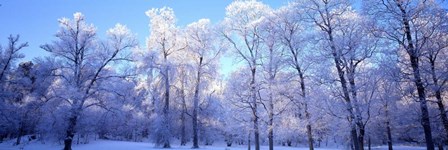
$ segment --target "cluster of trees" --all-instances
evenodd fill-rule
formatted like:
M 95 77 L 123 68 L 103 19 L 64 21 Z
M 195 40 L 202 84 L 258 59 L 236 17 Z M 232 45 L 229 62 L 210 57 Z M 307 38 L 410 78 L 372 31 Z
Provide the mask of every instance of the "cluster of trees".
M 30 62 L 19 62 L 24 56 L 20 51 L 29 45 L 19 41 L 19 36 L 9 36 L 7 45 L 0 47 L 0 141 L 15 138 L 18 145 L 23 141 L 22 136 L 29 135 L 43 142 L 53 139 L 64 143 L 64 149 L 69 150 L 74 142 L 87 144 L 90 138 L 141 141 L 146 138 L 152 139 L 158 147 L 170 148 L 174 139 L 178 139 L 183 146 L 192 141 L 193 148 L 199 148 L 200 142 L 208 146 L 222 139 L 229 147 L 233 144 L 254 145 L 256 150 L 263 144 L 268 144 L 270 150 L 274 149 L 274 145 L 308 145 L 310 149 L 323 145 L 342 145 L 358 150 L 373 144 L 377 145 L 388 144 L 391 150 L 394 143 L 426 144 L 427 149 L 434 149 L 435 144 L 441 147 L 448 142 L 448 118 L 445 109 L 448 81 L 448 11 L 437 0 L 364 0 L 358 10 L 347 0 L 298 0 L 276 9 L 257 1 L 233 1 L 226 9 L 226 15 L 222 22 L 213 25 L 208 19 L 202 19 L 183 27 L 176 25 L 176 18 L 173 10 L 166 7 L 148 10 L 150 34 L 147 38 L 146 47 L 139 46 L 134 34 L 124 25 L 119 24 L 108 30 L 104 39 L 98 38 L 94 25 L 88 24 L 81 13 L 75 13 L 72 19 L 65 18 L 59 19 L 60 28 L 52 42 L 42 45 L 42 49 L 50 53 L 50 57 L 37 58 Z M 222 56 L 235 58 L 235 70 L 223 78 L 219 73 Z

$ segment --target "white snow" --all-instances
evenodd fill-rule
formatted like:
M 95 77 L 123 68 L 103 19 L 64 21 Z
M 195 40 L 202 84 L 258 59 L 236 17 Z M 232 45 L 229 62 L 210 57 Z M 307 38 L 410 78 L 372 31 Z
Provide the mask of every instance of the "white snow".
M 163 148 L 155 148 L 153 143 L 143 142 L 136 142 L 116 141 L 100 140 L 92 141 L 88 144 L 73 145 L 73 150 L 142 150 L 157 149 L 161 150 Z M 0 143 L 0 150 L 22 150 L 20 149 L 27 150 L 59 150 L 63 148 L 63 145 L 57 144 L 43 144 L 37 141 L 33 141 L 29 143 L 17 146 L 12 146 L 13 141 L 9 142 Z M 204 146 L 202 144 L 200 150 L 247 150 L 247 146 L 237 146 L 227 147 L 223 145 L 213 146 Z M 421 150 L 426 149 L 423 147 L 399 146 L 394 146 L 394 150 Z M 307 147 L 291 147 L 277 146 L 273 148 L 276 150 L 307 150 Z M 189 149 L 191 150 L 191 146 L 182 146 L 174 145 L 171 150 L 185 149 Z M 386 150 L 388 146 L 380 146 L 378 147 L 373 147 L 372 150 Z M 332 150 L 343 149 L 343 147 L 338 148 L 316 148 L 316 150 Z M 261 149 L 264 150 L 269 148 L 266 146 L 262 146 Z M 254 149 L 253 145 L 250 149 Z

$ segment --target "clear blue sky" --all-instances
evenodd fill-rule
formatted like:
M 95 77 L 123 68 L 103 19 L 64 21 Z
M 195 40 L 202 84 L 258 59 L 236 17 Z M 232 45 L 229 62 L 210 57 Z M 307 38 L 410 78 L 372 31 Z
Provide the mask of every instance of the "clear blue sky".
M 27 56 L 23 61 L 31 60 L 35 57 L 44 55 L 46 52 L 38 47 L 41 45 L 50 42 L 55 39 L 54 35 L 58 29 L 58 24 L 57 19 L 64 17 L 71 18 L 74 12 L 82 12 L 85 16 L 88 23 L 94 24 L 97 28 L 97 34 L 101 36 L 105 35 L 105 31 L 113 26 L 117 23 L 125 24 L 129 28 L 137 35 L 141 46 L 145 46 L 145 40 L 149 33 L 149 26 L 148 28 L 149 19 L 144 13 L 151 8 L 159 8 L 165 6 L 173 8 L 177 18 L 179 26 L 183 26 L 202 18 L 209 18 L 214 24 L 220 21 L 224 18 L 225 12 L 225 7 L 233 1 L 231 0 L 0 0 L 0 42 L 2 45 L 6 44 L 8 34 L 21 34 L 21 41 L 28 41 L 30 45 L 21 52 Z M 262 2 L 274 8 L 287 4 L 288 0 L 266 0 Z M 232 67 L 228 65 L 224 67 Z
M 149 30 L 148 26 L 149 20 L 145 13 L 148 10 L 152 8 L 159 8 L 165 6 L 173 8 L 177 17 L 179 26 L 183 26 L 202 18 L 209 18 L 214 24 L 223 19 L 225 12 L 225 8 L 232 0 L 131 0 L 127 1 L 123 0 L 0 0 L 0 43 L 6 44 L 6 37 L 10 34 L 21 34 L 21 41 L 28 41 L 30 46 L 23 51 L 27 56 L 27 60 L 39 55 L 44 52 L 38 46 L 50 42 L 55 39 L 54 35 L 58 29 L 57 19 L 64 17 L 71 18 L 74 12 L 82 12 L 85 16 L 88 23 L 93 23 L 98 29 L 98 35 L 104 35 L 106 30 L 112 27 L 117 23 L 121 23 L 126 25 L 137 35 L 141 45 L 144 46 L 144 40 L 149 34 Z M 263 2 L 275 8 L 287 3 L 287 0 L 273 0 Z

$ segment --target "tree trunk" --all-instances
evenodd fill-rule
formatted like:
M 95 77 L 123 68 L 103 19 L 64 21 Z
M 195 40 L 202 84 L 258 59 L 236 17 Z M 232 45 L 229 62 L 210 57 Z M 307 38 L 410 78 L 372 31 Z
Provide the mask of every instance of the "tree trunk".
M 255 144 L 254 142 L 255 146 L 255 150 L 260 150 L 260 146 L 259 135 L 258 118 L 259 117 L 255 116 L 254 121 L 254 132 Z
M 346 105 L 346 108 L 349 114 L 349 120 L 351 128 L 351 133 L 353 145 L 355 150 L 361 150 L 360 145 L 358 139 L 356 124 L 356 119 L 355 115 L 353 111 L 353 106 L 350 98 L 348 89 L 347 85 L 347 81 L 345 78 L 344 72 L 341 66 L 340 54 L 338 54 L 338 52 L 334 43 L 331 27 L 330 29 L 327 33 L 329 37 L 330 44 L 330 48 L 331 48 L 333 52 L 332 53 L 335 64 L 342 89 L 343 93 L 343 97 L 345 101 Z
M 272 110 L 269 114 L 269 119 L 268 136 L 269 150 L 273 150 L 274 148 L 273 131 L 273 113 Z M 273 106 L 273 104 L 270 104 L 271 109 Z
M 251 85 L 251 91 L 252 105 L 253 121 L 255 146 L 255 150 L 260 150 L 259 132 L 258 122 L 257 103 L 257 94 L 255 85 L 256 69 L 254 65 L 251 71 L 251 78 L 252 76 Z M 253 64 L 256 65 L 256 64 L 254 61 Z
M 389 121 L 386 122 L 387 128 L 386 126 L 387 130 L 387 139 L 388 137 L 387 142 L 388 146 L 388 150 L 393 150 L 392 138 L 391 134 L 391 130 L 390 126 Z
M 187 113 L 187 109 L 185 97 L 185 90 L 184 83 L 184 79 L 182 79 L 181 88 L 181 93 L 182 105 L 181 122 L 181 146 L 185 146 L 187 142 L 186 133 L 186 121 L 185 114 Z
M 274 134 L 273 127 L 274 119 L 274 109 L 273 96 L 272 81 L 274 80 L 274 76 L 271 74 L 269 86 L 269 103 L 268 108 L 269 106 L 269 111 L 268 118 L 269 116 L 268 127 L 268 138 L 269 150 L 273 150 L 274 148 Z
M 311 124 L 307 124 L 306 129 L 307 127 L 307 134 L 308 138 L 309 150 L 314 150 L 313 140 L 312 133 L 312 129 Z
M 387 104 L 385 106 L 386 115 L 385 113 L 386 117 L 386 126 L 387 138 L 388 150 L 393 150 L 392 137 L 391 129 L 390 124 L 389 108 Z
M 185 120 L 185 115 L 184 113 L 186 112 L 182 112 L 181 117 L 181 146 L 185 146 L 187 142 L 186 135 L 186 129 L 185 125 L 186 121 Z
M 304 76 L 302 70 L 298 64 L 298 61 L 296 57 L 294 59 L 296 63 L 296 70 L 298 71 L 300 79 L 300 85 L 302 94 L 301 94 L 305 104 L 304 110 L 305 112 L 305 116 L 307 120 L 307 126 L 306 124 L 308 140 L 309 150 L 314 150 L 314 143 L 312 133 L 311 120 L 311 116 L 308 110 L 308 105 L 306 93 L 305 81 Z
M 251 150 L 251 132 L 249 132 L 248 137 L 248 150 Z
M 185 76 L 182 76 L 181 79 L 181 90 L 180 88 L 182 104 L 181 123 L 181 145 L 184 146 L 185 146 L 187 142 L 186 131 L 186 116 L 185 116 L 187 113 L 186 94 L 185 96 L 185 83 L 186 81 Z M 185 74 L 185 69 L 182 69 L 183 74 Z
M 22 137 L 24 133 L 24 129 L 22 121 L 20 124 L 18 136 L 16 140 L 16 141 L 15 145 L 19 145 L 21 142 L 21 137 Z
M 406 37 L 407 45 L 406 50 L 410 60 L 413 73 L 415 86 L 417 87 L 418 96 L 419 102 L 420 100 L 421 116 L 421 123 L 423 127 L 425 135 L 426 144 L 428 150 L 433 150 L 435 149 L 433 140 L 432 139 L 432 134 L 429 117 L 429 113 L 427 105 L 425 90 L 421 77 L 420 73 L 419 62 L 419 54 L 414 45 L 410 28 L 409 20 L 407 18 L 407 13 L 402 5 L 402 1 L 396 0 L 397 7 L 400 9 L 402 16 L 402 21 L 404 28 L 404 33 Z
M 371 150 L 371 139 L 369 135 L 368 142 L 368 150 Z
M 199 108 L 199 91 L 201 79 L 201 72 L 202 62 L 203 58 L 201 57 L 200 56 L 198 68 L 196 85 L 194 94 L 193 111 L 193 117 L 192 115 L 193 121 L 193 147 L 191 148 L 199 148 L 198 139 L 198 112 L 197 112 Z
M 362 115 L 360 110 L 359 103 L 357 95 L 357 89 L 355 81 L 355 77 L 356 67 L 353 63 L 353 61 L 349 61 L 351 62 L 346 67 L 346 74 L 349 82 L 350 88 L 350 92 L 352 96 L 352 104 L 355 115 L 355 122 L 358 128 L 358 141 L 360 150 L 363 150 L 364 148 L 364 141 L 365 127 L 363 122 Z
M 72 116 L 70 117 L 68 127 L 66 131 L 66 136 L 64 140 L 64 150 L 72 150 L 71 146 L 72 146 L 73 139 L 75 132 L 75 127 L 77 123 L 77 117 L 78 117 L 76 112 L 73 112 Z
M 350 125 L 351 131 L 351 138 L 355 150 L 361 150 L 360 146 L 357 133 L 357 128 L 356 121 L 357 117 L 355 115 L 354 108 L 350 97 L 347 80 L 346 81 L 345 73 L 343 69 L 343 63 L 341 59 L 342 52 L 341 51 L 337 49 L 334 39 L 333 34 L 333 29 L 332 22 L 328 21 L 323 25 L 324 27 L 319 24 L 316 24 L 326 33 L 333 58 L 334 63 L 337 70 L 338 77 L 339 79 L 339 83 L 341 84 L 342 92 L 342 96 L 345 102 L 347 113 L 348 111 L 348 120 Z M 325 8 L 325 12 L 321 12 L 319 13 L 324 13 L 328 16 L 330 16 L 329 8 Z M 322 19 L 325 20 L 329 20 L 329 18 L 325 18 L 325 17 L 321 15 Z M 325 5 L 327 5 L 327 2 L 325 2 Z
M 351 124 L 351 136 L 352 140 L 350 140 L 354 143 L 351 144 L 354 150 L 359 150 L 359 144 L 357 138 L 356 124 L 355 126 L 352 122 Z
M 410 55 L 411 63 L 414 73 L 414 78 L 415 82 L 414 82 L 417 87 L 418 95 L 422 114 L 421 118 L 421 122 L 424 129 L 425 136 L 427 147 L 428 150 L 434 150 L 434 142 L 433 144 L 431 129 L 429 117 L 429 113 L 427 105 L 426 97 L 423 84 L 420 75 L 418 63 L 418 58 Z
M 170 90 L 169 73 L 168 64 L 164 64 L 166 65 L 164 69 L 165 79 L 165 83 L 164 81 L 165 87 L 165 91 L 164 98 L 165 104 L 163 110 L 163 120 L 165 127 L 165 129 L 163 129 L 168 131 L 165 133 L 169 133 L 171 132 L 171 128 L 169 120 L 169 104 Z M 161 135 L 165 137 L 162 137 L 164 142 L 163 144 L 163 148 L 170 148 L 170 141 L 171 135 Z
M 364 126 L 360 126 L 359 129 L 359 137 L 358 137 L 360 148 L 362 150 L 364 149 L 364 140 L 365 130 Z

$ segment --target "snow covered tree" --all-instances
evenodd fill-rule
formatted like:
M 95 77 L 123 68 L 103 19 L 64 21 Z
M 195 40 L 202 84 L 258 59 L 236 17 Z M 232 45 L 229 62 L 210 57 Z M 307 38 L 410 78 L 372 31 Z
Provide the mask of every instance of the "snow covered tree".
M 332 1 L 320 0 L 314 0 L 305 5 L 305 10 L 309 21 L 314 23 L 320 30 L 322 38 L 321 42 L 324 46 L 320 47 L 324 50 L 324 55 L 328 55 L 334 62 L 337 75 L 337 80 L 340 84 L 342 98 L 344 99 L 351 126 L 351 133 L 354 149 L 363 149 L 364 144 L 365 127 L 368 121 L 369 113 L 366 118 L 362 116 L 364 111 L 361 106 L 362 101 L 369 103 L 369 99 L 360 99 L 360 97 L 364 97 L 360 86 L 369 78 L 361 78 L 361 71 L 369 68 L 369 64 L 368 59 L 373 55 L 378 43 L 370 32 L 365 26 L 369 25 L 365 18 L 352 9 L 349 1 L 343 0 Z M 369 110 L 368 106 L 365 110 Z
M 448 20 L 447 11 L 437 6 L 430 6 L 435 8 L 427 11 L 422 12 L 423 17 L 418 20 L 418 30 L 421 30 L 421 35 L 426 42 L 422 43 L 423 44 L 421 49 L 422 51 L 422 74 L 427 86 L 428 98 L 429 99 L 435 98 L 438 109 L 443 127 L 445 131 L 445 135 L 444 137 L 445 141 L 448 141 L 448 118 L 446 112 L 446 104 L 444 104 L 444 100 L 443 96 L 448 86 L 447 82 L 448 78 L 448 67 L 445 65 L 448 64 L 447 59 L 442 59 L 448 57 L 448 30 L 445 28 L 448 27 Z M 436 3 L 429 5 L 437 5 Z
M 28 46 L 27 42 L 23 43 L 19 43 L 19 35 L 14 36 L 10 35 L 8 38 L 8 44 L 4 49 L 0 44 L 0 106 L 0 110 L 1 118 L 0 122 L 4 125 L 0 129 L 0 140 L 8 136 L 13 131 L 17 131 L 13 129 L 18 127 L 14 118 L 13 111 L 17 107 L 13 106 L 18 102 L 22 101 L 21 97 L 16 96 L 22 96 L 19 91 L 14 91 L 13 87 L 20 88 L 25 88 L 25 87 L 13 84 L 17 82 L 11 81 L 20 78 L 15 76 L 14 71 L 14 67 L 19 59 L 25 56 L 19 51 Z
M 259 119 L 258 106 L 259 100 L 257 97 L 257 81 L 256 79 L 257 69 L 260 63 L 262 44 L 262 40 L 260 37 L 260 27 L 262 19 L 272 10 L 268 6 L 260 2 L 254 1 L 235 1 L 226 7 L 226 17 L 222 24 L 225 28 L 222 34 L 227 40 L 236 55 L 247 65 L 251 72 L 250 77 L 251 81 L 249 86 L 251 93 L 251 104 L 250 104 L 252 111 L 253 129 L 255 141 L 255 150 L 260 150 L 260 144 Z
M 264 57 L 260 60 L 262 77 L 264 84 L 262 84 L 263 88 L 259 92 L 267 94 L 260 94 L 261 102 L 265 108 L 268 114 L 268 119 L 267 124 L 269 149 L 272 150 L 274 149 L 274 119 L 275 115 L 279 115 L 286 106 L 281 103 L 283 99 L 280 95 L 281 88 L 280 87 L 281 85 L 286 83 L 284 79 L 280 77 L 282 72 L 285 68 L 285 51 L 281 44 L 279 36 L 283 31 L 278 29 L 278 17 L 276 13 L 272 10 L 269 15 L 268 13 L 262 21 L 261 21 L 259 38 L 260 37 L 264 48 L 260 51 Z
M 28 43 L 27 42 L 23 43 L 19 43 L 19 40 L 20 36 L 18 35 L 14 36 L 10 35 L 8 38 L 8 44 L 6 48 L 3 48 L 0 44 L 0 62 L 1 60 L 0 67 L 0 83 L 4 83 L 6 79 L 4 78 L 6 77 L 8 73 L 10 73 L 12 65 L 19 59 L 24 57 L 24 55 L 19 52 L 22 48 L 27 47 L 28 47 Z
M 397 51 L 403 53 L 400 58 L 404 65 L 412 69 L 403 69 L 403 72 L 410 75 L 406 77 L 414 84 L 418 97 L 418 101 L 420 105 L 421 116 L 421 124 L 423 128 L 427 147 L 426 148 L 430 150 L 434 150 L 434 145 L 432 133 L 428 103 L 428 92 L 425 87 L 424 74 L 424 67 L 422 64 L 425 52 L 428 47 L 425 47 L 426 43 L 433 43 L 434 41 L 430 37 L 439 33 L 435 30 L 447 27 L 442 23 L 438 23 L 446 17 L 446 12 L 443 12 L 437 1 L 407 0 L 389 0 L 375 1 L 365 0 L 364 2 L 366 7 L 364 7 L 365 12 L 375 21 L 377 26 L 375 30 L 379 32 L 381 36 L 388 39 L 393 42 L 397 43 Z
M 198 141 L 198 118 L 199 104 L 201 91 L 205 90 L 202 87 L 204 86 L 203 82 L 205 73 L 212 74 L 216 74 L 216 70 L 214 67 L 214 65 L 218 59 L 217 57 L 220 51 L 220 48 L 216 46 L 216 35 L 208 19 L 202 19 L 198 21 L 190 24 L 189 24 L 186 29 L 187 49 L 190 54 L 191 60 L 192 58 L 194 62 L 195 78 L 195 84 L 193 100 L 193 109 L 192 116 L 193 124 L 192 122 L 193 130 L 193 148 L 199 148 Z
M 287 55 L 285 54 L 286 60 L 290 67 L 296 71 L 299 78 L 298 83 L 300 86 L 300 96 L 302 100 L 305 117 L 307 121 L 307 126 L 306 124 L 307 131 L 309 150 L 314 150 L 313 143 L 312 126 L 310 121 L 311 116 L 310 112 L 308 108 L 310 104 L 310 99 L 307 95 L 308 86 L 305 81 L 307 74 L 307 68 L 311 68 L 310 67 L 313 61 L 309 59 L 309 52 L 307 52 L 306 44 L 306 33 L 304 27 L 307 26 L 303 16 L 301 16 L 303 10 L 296 8 L 297 3 L 291 3 L 286 6 L 284 6 L 278 9 L 275 15 L 277 23 L 278 32 L 279 36 L 277 37 L 281 40 L 281 44 L 286 47 Z
M 158 9 L 152 9 L 147 11 L 146 14 L 150 19 L 150 36 L 148 37 L 147 44 L 149 51 L 153 51 L 157 53 L 160 57 L 159 62 L 156 62 L 158 67 L 160 71 L 159 75 L 162 77 L 163 81 L 163 85 L 162 85 L 164 89 L 163 94 L 163 108 L 159 115 L 162 117 L 157 128 L 156 139 L 156 145 L 163 145 L 162 148 L 171 148 L 170 139 L 172 135 L 171 131 L 172 131 L 170 115 L 170 88 L 171 86 L 170 81 L 170 77 L 172 73 L 173 65 L 170 59 L 170 56 L 180 50 L 185 48 L 185 44 L 181 42 L 181 37 L 178 29 L 175 24 L 176 20 L 173 9 L 166 7 Z
M 57 59 L 61 62 L 56 71 L 55 75 L 59 77 L 58 82 L 60 82 L 59 86 L 65 86 L 64 90 L 55 91 L 60 100 L 68 103 L 64 104 L 69 106 L 66 111 L 68 116 L 67 118 L 66 135 L 64 141 L 64 150 L 71 150 L 73 139 L 76 132 L 76 126 L 82 114 L 84 109 L 94 106 L 101 105 L 102 102 L 95 98 L 99 91 L 99 82 L 109 78 L 124 76 L 119 74 L 110 74 L 111 66 L 115 62 L 128 60 L 127 56 L 121 54 L 128 49 L 137 45 L 136 41 L 132 34 L 125 26 L 118 24 L 107 32 L 109 39 L 105 42 L 99 41 L 96 36 L 96 30 L 94 26 L 86 23 L 83 14 L 78 12 L 73 15 L 74 19 L 63 18 L 58 20 L 60 28 L 56 35 L 57 39 L 50 44 L 41 45 L 41 48 L 49 52 Z

